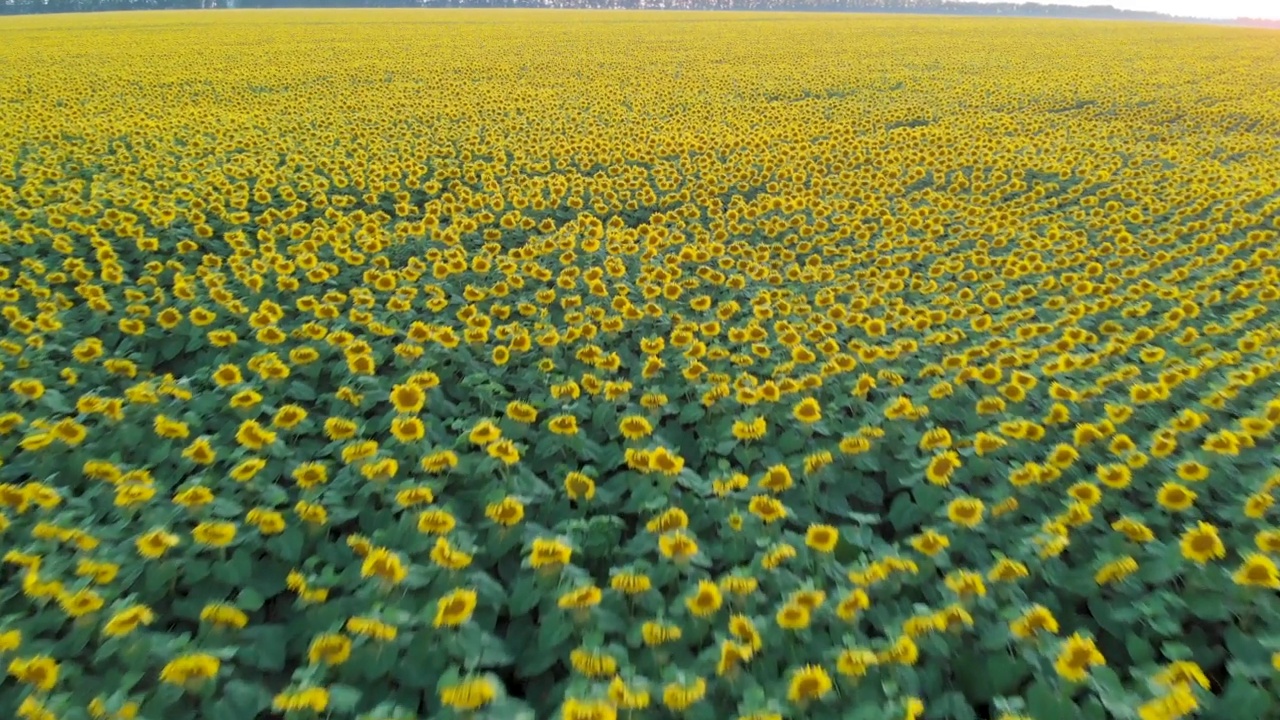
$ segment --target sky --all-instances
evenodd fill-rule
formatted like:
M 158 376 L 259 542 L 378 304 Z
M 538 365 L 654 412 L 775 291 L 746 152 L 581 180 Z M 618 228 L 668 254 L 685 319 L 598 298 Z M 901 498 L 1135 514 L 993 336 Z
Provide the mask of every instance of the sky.
M 1094 5 L 1110 5 L 1119 9 L 1160 12 L 1172 15 L 1208 18 L 1224 18 L 1233 19 L 1239 17 L 1274 19 L 1280 19 L 1280 0 L 1036 0 L 1044 4 L 1059 4 L 1083 6 Z

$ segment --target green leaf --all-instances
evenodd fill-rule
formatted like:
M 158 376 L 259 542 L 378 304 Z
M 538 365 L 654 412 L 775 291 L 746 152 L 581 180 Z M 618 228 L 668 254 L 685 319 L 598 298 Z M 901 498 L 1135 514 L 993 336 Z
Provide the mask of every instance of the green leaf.
M 1275 716 L 1280 707 L 1280 702 L 1264 689 L 1242 678 L 1231 678 L 1227 683 L 1225 690 L 1211 706 L 1205 716 L 1214 717 L 1263 718 Z
M 148 566 L 148 571 L 142 574 L 142 583 L 145 591 L 150 594 L 166 591 L 172 580 L 176 577 L 177 567 L 175 563 L 161 562 L 163 563 L 153 563 Z
M 1231 617 L 1232 608 L 1230 604 L 1222 602 L 1222 598 L 1218 594 L 1204 591 L 1188 591 L 1183 598 L 1187 607 L 1197 619 L 1213 621 L 1225 621 Z
M 291 564 L 297 564 L 301 562 L 304 542 L 303 530 L 295 525 L 287 528 L 281 533 L 267 541 L 268 546 L 277 557 Z
M 936 701 L 932 702 L 928 706 L 931 712 L 942 714 L 954 720 L 977 720 L 977 714 L 967 701 L 963 694 L 956 692 L 948 692 Z
M 266 625 L 252 625 L 241 631 L 241 637 L 244 641 L 245 647 L 252 647 L 253 651 L 242 654 L 240 661 L 260 670 L 267 671 L 278 671 L 284 669 L 287 648 L 286 633 L 280 625 L 268 624 Z
M 896 531 L 903 532 L 915 528 L 923 517 L 923 514 L 910 493 L 900 492 L 894 496 L 889 508 L 888 519 Z
M 573 635 L 573 624 L 561 613 L 553 613 L 542 617 L 537 636 L 537 647 L 540 652 L 558 654 L 565 642 Z
M 251 587 L 245 587 L 241 589 L 236 598 L 235 604 L 243 610 L 251 612 L 256 611 L 262 608 L 265 602 L 263 595 L 258 591 Z
M 1231 659 L 1241 670 L 1241 674 L 1249 676 L 1256 676 L 1267 673 L 1270 668 L 1271 660 L 1271 650 L 1261 639 L 1250 633 L 1244 632 L 1235 627 L 1229 627 L 1225 633 L 1225 647 Z
M 237 679 L 231 679 L 220 688 L 220 699 L 215 704 L 225 703 L 229 707 L 220 709 L 226 711 L 219 717 L 240 718 L 254 717 L 262 710 L 268 707 L 271 702 L 271 694 L 263 687 Z
M 873 507 L 881 507 L 884 503 L 885 489 L 875 478 L 868 476 L 859 477 L 855 476 L 848 481 L 852 494 L 866 506 Z
M 43 396 L 44 404 L 51 410 L 57 413 L 66 414 L 71 414 L 73 409 L 69 402 L 60 391 L 52 389 L 47 389 Z
M 1037 720 L 1076 720 L 1078 716 L 1078 711 L 1075 705 L 1069 698 L 1062 695 L 1051 686 L 1043 681 L 1038 680 L 1033 682 L 1026 694 L 1026 698 L 1029 714 Z
M 289 385 L 288 394 L 294 399 L 302 401 L 313 401 L 316 397 L 315 391 L 309 384 L 295 381 Z
M 187 342 L 186 338 L 174 336 L 168 336 L 160 344 L 156 352 L 156 359 L 161 363 L 167 363 L 182 354 Z
M 332 712 L 339 714 L 348 714 L 354 711 L 359 704 L 363 693 L 358 689 L 345 685 L 332 685 L 328 687 L 330 695 L 330 705 Z
M 509 590 L 508 607 L 510 614 L 514 617 L 524 616 L 538 604 L 540 597 L 535 579 L 526 573 L 520 573 Z
M 678 422 L 682 425 L 688 426 L 693 424 L 702 419 L 706 414 L 706 410 L 700 403 L 694 402 L 690 402 L 683 407 L 677 418 Z
M 1172 661 L 1185 660 L 1191 660 L 1193 656 L 1191 649 L 1186 645 L 1182 643 L 1172 642 L 1165 642 L 1161 644 L 1161 652 L 1166 660 Z
M 212 568 L 214 577 L 223 583 L 232 587 L 241 587 L 245 585 L 253 573 L 253 562 L 250 550 L 244 546 L 236 549 L 227 561 L 213 563 Z
M 1097 697 L 1106 709 L 1115 714 L 1123 714 L 1131 705 L 1130 699 L 1124 690 L 1119 675 L 1109 667 L 1104 665 L 1091 668 L 1089 681 L 1093 688 Z
M 145 717 L 168 717 L 173 714 L 167 711 L 182 698 L 183 692 L 182 687 L 161 683 L 152 691 L 143 704 L 141 714 Z
M 469 639 L 467 646 L 467 661 L 470 666 L 476 668 L 500 668 L 510 665 L 513 659 L 503 642 L 497 637 L 487 632 L 479 632 Z
M 961 683 L 964 696 L 974 702 L 986 702 L 1005 693 L 1016 691 L 1028 673 L 1026 666 L 1002 648 L 975 652 L 966 652 L 955 657 L 951 668 Z
M 1133 665 L 1145 665 L 1155 662 L 1155 653 L 1150 643 L 1146 640 L 1136 635 L 1130 634 L 1125 637 L 1125 646 Z

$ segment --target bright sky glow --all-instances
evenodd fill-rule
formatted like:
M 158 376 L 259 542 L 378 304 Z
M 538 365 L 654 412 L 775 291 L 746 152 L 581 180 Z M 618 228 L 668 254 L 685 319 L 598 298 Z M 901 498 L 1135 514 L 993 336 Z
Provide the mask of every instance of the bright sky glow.
M 1082 6 L 1097 5 L 1110 5 L 1119 9 L 1158 12 L 1178 16 L 1231 19 L 1242 17 L 1280 20 L 1280 0 L 1036 0 L 1044 4 L 1058 4 Z

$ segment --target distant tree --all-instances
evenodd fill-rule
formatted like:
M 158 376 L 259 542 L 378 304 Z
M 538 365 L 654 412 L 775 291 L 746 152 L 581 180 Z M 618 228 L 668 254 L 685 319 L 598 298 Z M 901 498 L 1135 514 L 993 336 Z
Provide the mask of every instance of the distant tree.
M 716 10 L 808 11 L 943 14 L 1150 20 L 1170 20 L 1179 19 L 1161 13 L 1126 11 L 1103 5 L 1085 7 L 1051 4 L 1002 2 L 980 3 L 957 0 L 235 0 L 235 7 L 252 8 L 314 7 L 475 7 L 480 8 L 519 7 Z M 228 0 L 0 0 L 0 14 L 145 9 L 211 9 L 228 7 Z M 1240 24 L 1276 26 L 1280 23 L 1242 20 Z

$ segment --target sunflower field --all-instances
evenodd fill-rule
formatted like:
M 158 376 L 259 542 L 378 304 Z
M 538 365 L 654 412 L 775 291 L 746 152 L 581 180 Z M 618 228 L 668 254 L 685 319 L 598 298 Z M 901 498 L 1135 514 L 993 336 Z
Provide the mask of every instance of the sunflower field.
M 1272 32 L 1196 26 L 878 16 L 440 11 L 223 11 L 7 18 L 0 34 L 0 716 L 36 720 L 496 719 L 870 720 L 1280 718 L 1280 427 L 1280 45 Z

